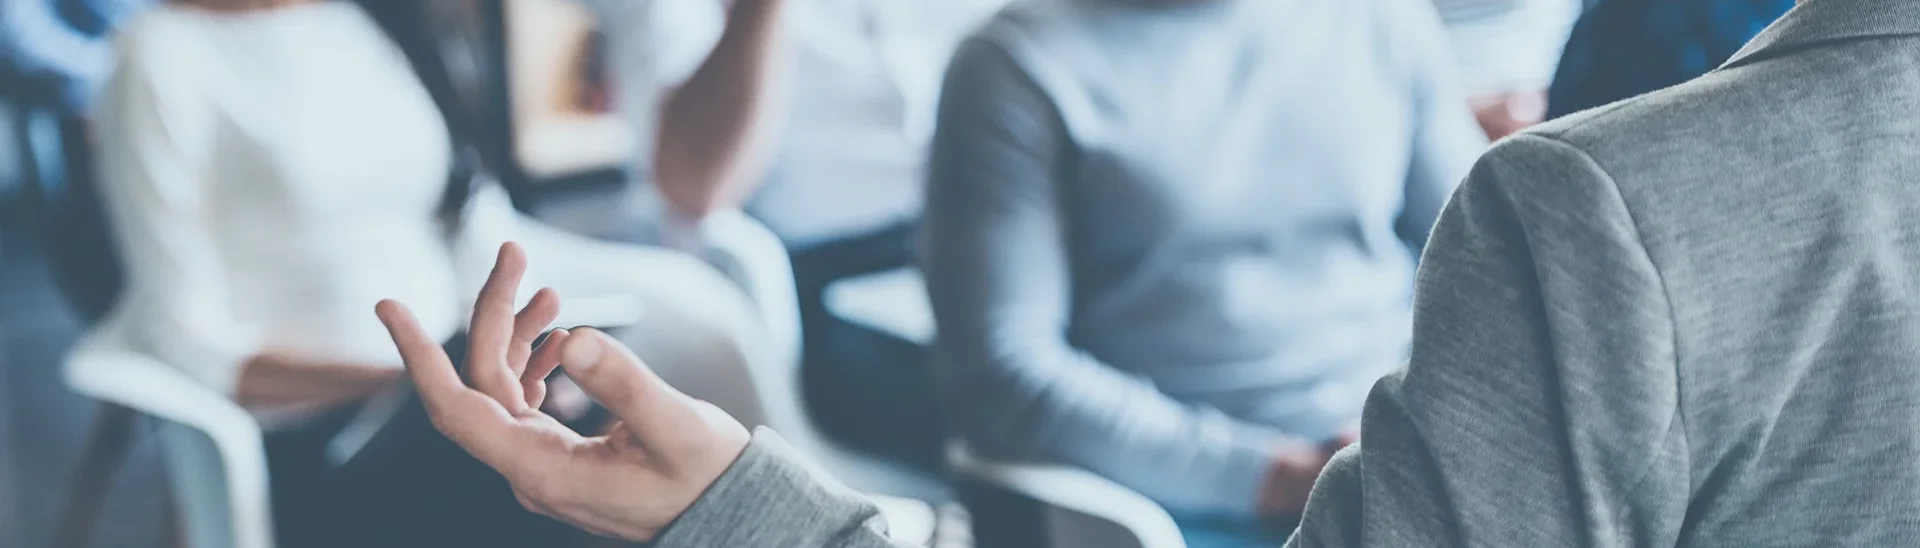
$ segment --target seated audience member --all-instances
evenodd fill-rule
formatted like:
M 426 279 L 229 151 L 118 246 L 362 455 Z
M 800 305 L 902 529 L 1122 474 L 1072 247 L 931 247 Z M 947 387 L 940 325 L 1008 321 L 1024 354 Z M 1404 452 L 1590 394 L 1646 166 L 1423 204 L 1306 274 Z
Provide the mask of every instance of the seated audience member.
M 1911 118 L 1920 43 L 1920 4 L 1905 0 L 1806 0 L 1714 72 L 1679 86 L 1546 124 L 1507 141 L 1486 155 L 1441 214 L 1421 265 L 1411 360 L 1375 388 L 1367 404 L 1363 440 L 1339 453 L 1319 480 L 1292 547 L 1907 546 L 1920 536 L 1920 355 L 1920 269 L 1920 184 L 1920 129 Z M 770 431 L 752 435 L 673 391 L 617 345 L 588 331 L 548 351 L 627 423 L 611 437 L 583 439 L 553 427 L 534 412 L 507 414 L 522 403 L 465 388 L 432 341 L 390 303 L 381 310 L 441 425 L 532 496 L 528 503 L 555 516 L 665 548 L 720 546 L 889 547 L 873 507 L 854 494 L 815 478 Z M 510 331 L 513 311 L 504 308 L 476 318 L 475 332 Z M 560 472 L 542 466 L 557 459 L 578 463 Z
M 1550 93 L 1548 115 L 1555 118 L 1675 85 L 1700 76 L 1721 65 L 1752 38 L 1795 5 L 1795 0 L 1606 0 L 1583 15 L 1568 42 Z
M 1035 2 L 1013 6 L 959 50 L 949 73 L 931 159 L 924 269 L 939 325 L 938 374 L 955 426 L 976 450 L 992 456 L 1057 460 L 1084 467 L 1146 494 L 1188 521 L 1194 546 L 1226 545 L 1203 540 L 1212 528 L 1236 528 L 1256 515 L 1282 522 L 1296 516 L 1331 447 L 1352 436 L 1368 388 L 1406 358 L 1415 257 L 1445 200 L 1486 144 L 1454 86 L 1444 35 L 1430 5 L 1396 0 L 1301 6 L 1255 0 L 1152 2 L 1098 0 Z
M 1462 70 L 1462 78 L 1477 119 L 1489 137 L 1498 139 L 1546 119 L 1546 95 L 1568 35 L 1583 7 L 1581 0 L 1432 0 L 1442 14 Z
M 503 481 L 476 463 L 440 462 L 460 452 L 430 431 L 382 433 L 381 443 L 337 469 L 322 450 L 367 399 L 393 385 L 401 375 L 399 357 L 364 310 L 380 298 L 403 294 L 435 338 L 453 339 L 500 241 L 538 236 L 551 263 L 538 277 L 565 294 L 582 297 L 616 295 L 641 302 L 650 321 L 674 322 L 682 334 L 727 325 L 708 321 L 720 310 L 749 310 L 719 275 L 685 254 L 585 241 L 518 218 L 497 185 L 488 185 L 436 44 L 424 2 L 413 1 L 197 0 L 170 2 L 136 19 L 119 36 L 121 63 L 104 95 L 99 120 L 103 194 L 128 269 L 128 288 L 102 331 L 184 372 L 257 413 L 265 425 L 278 535 L 282 546 L 563 546 L 575 532 L 520 509 Z M 520 296 L 551 304 L 552 294 Z
M 592 0 L 608 33 L 619 103 L 640 136 L 655 186 L 679 224 L 694 223 L 713 210 L 742 206 L 781 238 L 791 254 L 804 334 L 803 378 L 808 404 L 827 433 L 859 447 L 909 459 L 924 466 L 938 465 L 945 433 L 926 368 L 926 351 L 917 345 L 834 317 L 825 307 L 824 290 L 835 281 L 912 265 L 913 227 L 920 215 L 926 144 L 930 136 L 944 68 L 956 44 L 1008 0 L 638 0 Z

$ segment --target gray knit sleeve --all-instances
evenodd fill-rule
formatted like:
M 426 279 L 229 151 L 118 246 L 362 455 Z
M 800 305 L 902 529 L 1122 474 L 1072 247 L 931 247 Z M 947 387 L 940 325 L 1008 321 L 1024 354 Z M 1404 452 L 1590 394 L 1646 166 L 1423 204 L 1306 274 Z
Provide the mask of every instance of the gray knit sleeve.
M 657 548 L 762 547 L 854 548 L 899 548 L 886 537 L 884 521 L 878 509 L 861 495 L 826 478 L 818 477 L 796 452 L 770 430 L 762 427 L 736 462 L 698 500 L 654 541 Z

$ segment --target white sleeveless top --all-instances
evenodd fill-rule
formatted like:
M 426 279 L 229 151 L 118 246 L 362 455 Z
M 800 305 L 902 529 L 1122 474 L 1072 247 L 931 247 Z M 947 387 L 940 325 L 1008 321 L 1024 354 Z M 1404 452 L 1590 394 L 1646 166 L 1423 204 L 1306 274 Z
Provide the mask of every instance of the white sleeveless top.
M 131 346 L 181 368 L 221 393 L 231 393 L 242 364 L 268 348 L 320 359 L 401 367 L 398 355 L 371 308 L 379 299 L 396 298 L 410 306 L 431 335 L 445 337 L 455 333 L 492 261 L 494 249 L 514 233 L 515 214 L 500 192 L 482 193 L 470 207 L 462 232 L 450 240 L 435 215 L 447 182 L 450 151 L 444 120 L 399 50 L 354 3 L 323 2 L 254 13 L 222 14 L 175 5 L 160 6 L 131 23 L 118 38 L 122 61 L 98 105 L 103 191 L 128 270 L 128 289 L 108 326 L 124 336 Z

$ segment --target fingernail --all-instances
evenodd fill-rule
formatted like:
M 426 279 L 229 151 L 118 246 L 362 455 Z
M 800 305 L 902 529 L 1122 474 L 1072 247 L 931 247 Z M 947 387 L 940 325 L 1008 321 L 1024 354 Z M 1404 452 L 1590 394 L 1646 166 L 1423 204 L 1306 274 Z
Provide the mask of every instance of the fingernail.
M 541 348 L 548 347 L 548 345 L 562 345 L 569 333 L 565 328 L 555 328 L 550 330 L 541 337 L 537 339 L 534 346 L 536 349 Z M 563 347 L 557 346 L 553 346 L 554 349 L 560 349 Z
M 386 299 L 378 302 L 374 309 L 376 316 L 384 322 L 391 322 L 399 303 L 390 299 Z

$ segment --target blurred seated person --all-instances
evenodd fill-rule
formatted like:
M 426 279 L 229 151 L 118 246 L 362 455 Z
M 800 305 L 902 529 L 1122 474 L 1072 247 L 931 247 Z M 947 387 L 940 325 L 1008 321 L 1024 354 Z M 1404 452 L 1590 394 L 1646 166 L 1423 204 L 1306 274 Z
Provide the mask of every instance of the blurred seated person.
M 104 94 L 98 121 L 103 194 L 127 266 L 128 288 L 103 332 L 182 371 L 254 412 L 266 428 L 276 524 L 282 546 L 564 546 L 580 532 L 521 510 L 503 480 L 471 460 L 442 463 L 459 451 L 420 422 L 417 432 L 381 433 L 398 443 L 338 465 L 322 450 L 363 403 L 399 381 L 402 363 L 378 323 L 365 312 L 379 298 L 405 294 L 435 338 L 454 340 L 500 242 L 516 238 L 540 244 L 532 253 L 557 263 L 534 276 L 572 299 L 615 295 L 640 304 L 646 321 L 679 325 L 676 338 L 714 344 L 745 328 L 722 317 L 750 317 L 747 306 L 719 274 L 684 253 L 587 241 L 520 218 L 488 177 L 437 45 L 428 4 L 416 1 L 174 0 L 134 20 L 118 37 L 122 61 Z M 527 291 L 519 299 L 552 302 Z
M 1547 114 L 1555 118 L 1677 85 L 1702 75 L 1722 65 L 1754 37 L 1796 5 L 1795 0 L 1605 0 L 1583 15 L 1569 40 L 1551 91 Z
M 1105 475 L 1156 500 L 1180 518 L 1193 546 L 1272 545 L 1283 539 L 1331 449 L 1350 440 L 1372 383 L 1407 359 L 1416 256 L 1444 202 L 1487 144 L 1457 89 L 1445 35 L 1431 5 L 1415 0 L 1297 4 L 1252 0 L 1046 0 L 1011 7 L 959 50 L 950 68 L 931 159 L 924 268 L 939 327 L 936 371 L 956 427 L 978 452 L 997 457 L 1062 461 Z
M 945 432 L 925 365 L 926 351 L 911 343 L 838 319 L 828 312 L 823 297 L 826 287 L 839 280 L 912 266 L 913 227 L 920 215 L 926 143 L 930 137 L 943 72 L 956 44 L 1008 0 L 593 0 L 608 33 L 619 103 L 637 130 L 653 184 L 679 224 L 691 224 L 715 210 L 740 206 L 779 236 L 791 253 L 804 333 L 803 377 L 807 403 L 826 433 L 852 445 L 937 467 Z
M 1463 84 L 1478 121 L 1489 138 L 1498 139 L 1545 120 L 1548 87 L 1552 80 L 1568 35 L 1583 7 L 1582 0 L 1433 0 L 1446 24 L 1460 65 Z

